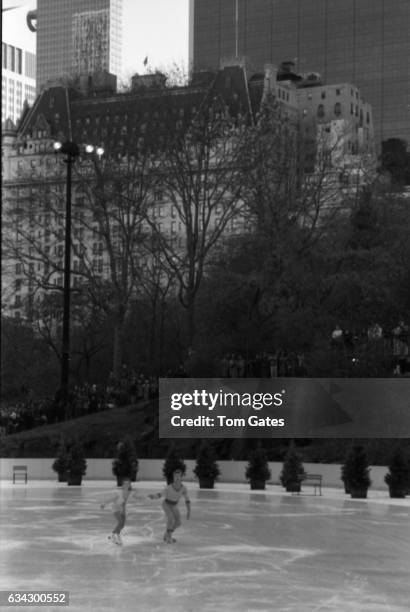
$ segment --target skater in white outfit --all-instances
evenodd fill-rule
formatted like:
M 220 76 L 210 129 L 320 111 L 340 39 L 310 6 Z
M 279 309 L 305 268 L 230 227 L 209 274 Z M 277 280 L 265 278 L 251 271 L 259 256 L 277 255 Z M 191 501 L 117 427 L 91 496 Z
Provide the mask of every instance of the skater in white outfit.
M 130 478 L 124 478 L 121 489 L 114 494 L 111 498 L 101 504 L 101 509 L 104 509 L 106 505 L 111 504 L 114 516 L 117 522 L 116 526 L 114 528 L 112 533 L 109 538 L 114 544 L 122 545 L 121 532 L 124 527 L 126 519 L 126 508 L 127 502 L 131 499 L 136 499 L 136 491 L 133 491 Z
M 172 536 L 173 532 L 181 525 L 181 520 L 178 508 L 178 503 L 181 497 L 185 498 L 187 513 L 186 518 L 190 519 L 190 501 L 186 487 L 182 483 L 182 471 L 178 469 L 173 472 L 173 482 L 166 487 L 163 493 L 152 494 L 148 496 L 151 499 L 164 498 L 162 505 L 166 518 L 166 529 L 163 540 L 168 543 L 172 543 L 176 541 Z

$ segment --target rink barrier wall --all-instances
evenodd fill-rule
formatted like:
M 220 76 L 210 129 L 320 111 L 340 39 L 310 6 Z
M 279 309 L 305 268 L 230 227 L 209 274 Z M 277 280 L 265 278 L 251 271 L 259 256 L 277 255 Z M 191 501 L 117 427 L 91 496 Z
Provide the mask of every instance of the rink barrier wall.
M 13 465 L 27 465 L 28 479 L 39 480 L 55 480 L 57 476 L 51 467 L 54 459 L 1 458 L 0 463 L 0 479 L 13 481 Z M 303 463 L 306 473 L 322 474 L 323 488 L 330 487 L 342 487 L 344 483 L 340 480 L 341 464 L 336 464 Z M 245 483 L 245 470 L 247 465 L 247 461 L 218 461 L 221 474 L 217 482 L 226 483 Z M 112 459 L 87 459 L 87 470 L 84 480 L 108 480 L 112 478 Z M 155 481 L 163 481 L 162 470 L 164 459 L 139 459 L 138 480 Z M 383 466 L 372 466 L 370 473 L 373 489 L 388 489 L 384 481 L 384 477 L 387 472 L 387 468 Z M 279 476 L 282 469 L 282 462 L 269 462 L 269 467 L 271 471 L 271 479 L 269 483 L 275 485 L 279 484 Z M 187 467 L 185 480 L 189 482 L 195 482 L 196 478 L 193 472 L 195 465 L 195 460 L 184 460 Z

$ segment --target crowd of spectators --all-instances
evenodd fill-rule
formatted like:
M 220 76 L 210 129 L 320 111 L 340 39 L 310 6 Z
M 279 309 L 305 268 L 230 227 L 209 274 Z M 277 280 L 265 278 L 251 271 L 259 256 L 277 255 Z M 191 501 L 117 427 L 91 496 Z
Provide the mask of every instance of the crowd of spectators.
M 335 349 L 344 350 L 353 355 L 361 349 L 367 351 L 372 348 L 379 348 L 384 356 L 390 359 L 392 375 L 405 375 L 410 373 L 410 355 L 409 351 L 410 335 L 409 325 L 404 320 L 400 320 L 394 327 L 384 327 L 377 322 L 372 322 L 366 330 L 366 328 L 359 331 L 352 331 L 348 329 L 342 329 L 341 325 L 336 325 L 331 334 L 331 344 Z
M 119 376 L 116 376 L 111 372 L 105 385 L 99 385 L 86 382 L 69 390 L 67 404 L 62 402 L 60 391 L 57 391 L 54 397 L 34 398 L 31 390 L 23 389 L 20 401 L 11 402 L 1 407 L 0 412 L 0 437 L 36 427 L 80 417 L 95 413 L 104 410 L 138 402 L 138 401 L 151 399 L 158 395 L 158 378 L 153 376 L 146 376 L 142 373 L 138 373 L 124 365 Z
M 289 351 L 285 349 L 280 349 L 273 352 L 261 352 L 250 358 L 245 358 L 242 354 L 228 353 L 223 356 L 220 360 L 219 367 L 219 375 L 223 378 L 270 378 L 291 376 L 302 377 L 307 375 L 307 371 L 305 363 L 305 357 L 303 353 Z
M 23 399 L 0 407 L 0 437 L 35 427 L 83 416 L 107 409 L 152 399 L 158 396 L 158 377 L 148 376 L 124 365 L 118 377 L 111 372 L 105 385 L 97 385 L 86 382 L 73 388 L 69 393 L 67 405 L 62 404 L 58 391 L 54 397 L 34 398 L 32 390 L 24 388 Z M 390 359 L 393 376 L 410 375 L 410 354 L 409 350 L 410 334 L 409 325 L 402 320 L 390 329 L 385 328 L 377 322 L 373 322 L 369 327 L 358 332 L 343 328 L 338 324 L 331 333 L 330 344 L 336 351 L 345 351 L 349 358 L 363 351 L 368 351 L 371 346 L 380 348 L 382 353 Z M 218 364 L 218 375 L 224 378 L 271 378 L 291 376 L 302 377 L 307 375 L 304 353 L 281 349 L 269 352 L 265 351 L 246 359 L 241 353 L 227 353 L 220 358 Z M 183 364 L 174 370 L 166 372 L 165 377 L 190 377 Z
M 106 388 L 106 394 L 108 403 L 118 405 L 124 405 L 128 403 L 135 403 L 136 401 L 152 399 L 158 394 L 158 378 L 154 376 L 146 376 L 145 374 L 137 372 L 133 369 L 124 364 L 122 368 L 119 376 L 115 376 L 112 371 L 109 375 Z
M 9 435 L 24 430 L 48 424 L 50 422 L 54 422 L 55 418 L 55 407 L 53 398 L 48 397 L 34 399 L 31 394 L 23 400 L 0 407 L 0 436 Z

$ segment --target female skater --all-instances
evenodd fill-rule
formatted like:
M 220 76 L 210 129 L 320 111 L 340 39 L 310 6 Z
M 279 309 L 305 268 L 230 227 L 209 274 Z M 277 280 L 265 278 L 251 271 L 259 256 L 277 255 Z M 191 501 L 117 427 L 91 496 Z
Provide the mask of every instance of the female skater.
M 178 503 L 182 495 L 185 499 L 187 513 L 186 517 L 189 521 L 190 515 L 190 501 L 186 487 L 182 483 L 182 473 L 180 469 L 176 469 L 173 473 L 173 482 L 167 486 L 164 493 L 149 494 L 149 499 L 157 499 L 163 496 L 164 500 L 162 504 L 166 519 L 166 530 L 163 538 L 166 543 L 177 542 L 172 536 L 173 532 L 181 525 L 181 520 L 178 508 Z
M 111 498 L 105 502 L 101 503 L 101 509 L 104 509 L 106 505 L 110 504 L 112 505 L 113 513 L 117 523 L 113 530 L 112 534 L 108 537 L 114 544 L 122 545 L 121 532 L 124 527 L 126 519 L 126 505 L 130 498 L 136 498 L 136 493 L 131 486 L 131 478 L 124 478 L 121 489 Z

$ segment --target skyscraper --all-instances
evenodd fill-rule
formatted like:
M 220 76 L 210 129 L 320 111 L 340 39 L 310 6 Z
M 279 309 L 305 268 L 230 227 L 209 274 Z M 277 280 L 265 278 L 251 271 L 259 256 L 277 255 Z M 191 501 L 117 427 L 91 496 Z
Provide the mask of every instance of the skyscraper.
M 9 10 L 2 13 L 3 20 L 2 55 L 2 124 L 9 118 L 16 124 L 20 117 L 25 101 L 32 105 L 36 96 L 36 72 L 35 35 L 28 32 L 26 36 L 20 38 L 17 34 L 20 24 L 24 24 L 26 9 L 18 6 L 14 6 Z
M 191 0 L 190 29 L 190 59 L 194 70 L 216 68 L 222 57 L 240 55 L 248 57 L 253 68 L 259 71 L 266 62 L 280 63 L 285 60 L 294 60 L 298 72 L 318 71 L 326 82 L 350 82 L 358 86 L 363 96 L 373 107 L 376 141 L 394 137 L 410 141 L 410 0 Z
M 37 89 L 41 89 L 47 81 L 62 77 L 66 77 L 81 73 L 89 74 L 103 70 L 119 75 L 121 67 L 121 34 L 122 0 L 38 0 L 37 7 Z

